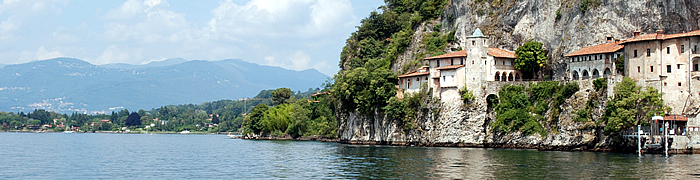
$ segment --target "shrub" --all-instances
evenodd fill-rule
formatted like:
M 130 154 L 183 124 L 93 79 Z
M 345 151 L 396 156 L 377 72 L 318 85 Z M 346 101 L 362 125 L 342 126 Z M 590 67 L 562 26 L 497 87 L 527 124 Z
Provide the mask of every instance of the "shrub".
M 607 84 L 605 78 L 599 78 L 593 81 L 594 88 L 597 92 L 598 91 L 601 89 L 607 88 Z
M 475 99 L 475 97 L 472 91 L 467 89 L 467 86 L 463 86 L 459 91 L 459 92 L 464 103 L 468 105 L 473 103 Z
M 480 16 L 484 15 L 484 10 L 480 8 L 478 9 L 477 10 L 477 15 Z

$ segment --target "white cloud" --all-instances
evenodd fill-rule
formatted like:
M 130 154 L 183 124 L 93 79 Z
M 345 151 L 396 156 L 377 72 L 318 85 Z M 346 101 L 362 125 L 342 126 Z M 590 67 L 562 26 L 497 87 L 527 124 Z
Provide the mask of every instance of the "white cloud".
M 47 51 L 44 46 L 41 46 L 36 52 L 36 58 L 34 59 L 40 60 L 56 58 L 61 57 L 66 57 L 59 51 Z
M 95 61 L 94 63 L 99 65 L 104 64 L 117 63 L 121 63 L 140 64 L 139 59 L 143 59 L 140 53 L 137 49 L 131 49 L 123 50 L 115 45 L 111 45 L 105 50 L 101 54 Z
M 19 20 L 13 16 L 10 16 L 7 20 L 0 22 L 0 34 L 3 34 L 11 32 L 19 28 Z
M 129 0 L 120 6 L 109 11 L 106 16 L 106 21 L 104 25 L 105 30 L 104 34 L 107 41 L 114 41 L 118 42 L 133 41 L 144 43 L 152 43 L 165 41 L 170 42 L 176 42 L 181 40 L 188 35 L 191 27 L 182 14 L 176 13 L 168 9 L 169 6 L 167 2 L 160 0 L 149 0 L 145 1 Z
M 25 62 L 42 58 L 50 58 L 64 55 L 85 60 L 95 64 L 120 63 L 138 64 L 178 57 L 191 60 L 195 59 L 214 60 L 239 58 L 250 62 L 281 67 L 296 70 L 314 68 L 329 75 L 337 71 L 336 63 L 343 43 L 359 22 L 352 4 L 350 0 L 257 0 L 241 1 L 225 0 L 218 4 L 210 2 L 188 2 L 208 5 L 183 8 L 183 4 L 172 4 L 164 0 L 123 0 L 119 2 L 82 3 L 65 0 L 0 0 L 0 60 L 7 64 Z

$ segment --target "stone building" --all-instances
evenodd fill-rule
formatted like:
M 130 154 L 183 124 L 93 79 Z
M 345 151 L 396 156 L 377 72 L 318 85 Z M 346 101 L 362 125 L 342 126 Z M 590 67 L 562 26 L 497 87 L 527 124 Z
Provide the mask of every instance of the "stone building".
M 468 37 L 466 42 L 461 46 L 466 48 L 463 50 L 436 56 L 425 58 L 429 65 L 422 67 L 418 70 L 399 76 L 400 88 L 407 92 L 414 92 L 420 85 L 411 84 L 423 79 L 428 79 L 428 87 L 433 89 L 434 95 L 441 97 L 459 97 L 457 94 L 458 89 L 467 86 L 470 90 L 479 89 L 484 86 L 483 82 L 494 81 L 522 81 L 522 73 L 514 68 L 514 64 L 515 56 L 514 52 L 497 48 L 489 48 L 488 37 L 483 34 L 480 29 L 476 29 L 472 35 Z M 427 75 L 424 70 L 427 70 Z
M 423 66 L 418 69 L 419 70 L 414 71 L 398 76 L 399 80 L 399 89 L 402 89 L 404 93 L 414 93 L 419 91 L 421 86 L 425 83 L 427 84 L 428 80 L 428 75 L 430 74 L 428 70 L 429 66 Z
M 653 87 L 663 94 L 664 105 L 671 107 L 671 111 L 666 114 L 682 114 L 686 116 L 689 128 L 700 126 L 698 113 L 689 112 L 696 108 L 691 99 L 697 99 L 700 94 L 700 54 L 697 49 L 700 44 L 700 30 L 690 32 L 673 34 L 664 34 L 662 30 L 657 30 L 656 33 L 642 34 L 638 31 L 633 32 L 632 37 L 624 40 L 612 40 L 611 36 L 606 37 L 606 43 L 586 47 L 566 55 L 568 66 L 568 77 L 572 80 L 583 80 L 591 78 L 598 78 L 602 69 L 604 78 L 609 75 L 623 75 L 635 80 L 638 86 L 647 87 Z M 624 55 L 624 69 L 616 70 L 615 59 Z M 613 78 L 619 81 L 621 78 Z
M 685 33 L 671 34 L 664 34 L 662 30 L 658 30 L 656 33 L 642 34 L 638 31 L 634 32 L 633 37 L 622 42 L 624 46 L 625 62 L 625 75 L 636 81 L 638 85 L 645 86 L 651 86 L 663 93 L 664 103 L 672 108 L 672 114 L 679 114 L 684 111 L 686 105 L 686 101 L 692 93 L 697 96 L 700 89 L 700 75 L 698 71 L 698 61 L 700 61 L 700 55 L 697 51 L 697 47 L 700 42 L 700 30 Z
M 607 43 L 586 47 L 566 55 L 564 56 L 568 59 L 569 74 L 568 78 L 571 80 L 578 80 L 591 78 L 595 79 L 601 77 L 601 72 L 603 78 L 612 75 L 616 75 L 615 60 L 623 55 L 623 49 L 624 45 L 621 44 L 619 39 L 613 39 L 612 35 L 605 38 Z

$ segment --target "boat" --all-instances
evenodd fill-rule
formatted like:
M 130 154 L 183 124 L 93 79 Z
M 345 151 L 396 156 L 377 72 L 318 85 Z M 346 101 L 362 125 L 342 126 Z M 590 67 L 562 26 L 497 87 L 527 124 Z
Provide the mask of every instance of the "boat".
M 191 132 L 187 130 L 184 130 L 179 133 L 181 134 L 188 134 Z
M 74 133 L 74 131 L 70 130 L 69 127 L 66 127 L 66 131 L 65 129 L 64 133 L 69 134 L 70 133 Z
M 242 137 L 242 135 L 238 134 L 232 134 L 229 132 L 227 136 L 228 138 L 233 139 L 237 139 Z

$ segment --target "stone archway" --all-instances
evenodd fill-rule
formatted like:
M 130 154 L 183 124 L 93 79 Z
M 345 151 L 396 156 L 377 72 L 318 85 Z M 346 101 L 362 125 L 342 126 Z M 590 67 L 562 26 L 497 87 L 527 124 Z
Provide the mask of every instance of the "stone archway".
M 515 80 L 518 81 L 522 81 L 521 75 L 519 73 L 515 73 Z
M 692 59 L 692 64 L 691 71 L 700 71 L 700 57 L 696 57 Z
M 494 81 L 500 81 L 500 72 L 497 71 L 495 74 L 494 79 Z
M 501 80 L 503 81 L 507 81 L 507 76 L 506 72 L 502 72 L 501 76 Z
M 580 80 L 579 77 L 579 75 L 577 71 L 573 71 L 572 76 L 572 80 Z
M 582 77 L 582 79 L 588 79 L 589 78 L 589 74 L 587 70 L 583 70 Z
M 499 100 L 497 95 L 495 94 L 490 94 L 486 96 L 487 106 L 487 112 L 492 112 L 494 107 L 499 103 Z
M 514 77 L 512 72 L 510 73 L 509 73 L 508 77 L 508 81 L 514 81 Z
M 610 69 L 611 68 L 606 68 L 604 71 L 603 77 L 607 78 L 608 76 L 612 75 L 612 73 Z
M 597 69 L 594 69 L 592 74 L 592 78 L 596 79 L 600 77 L 599 72 Z

